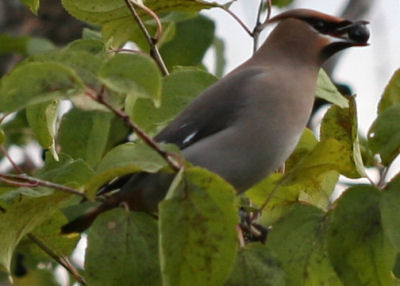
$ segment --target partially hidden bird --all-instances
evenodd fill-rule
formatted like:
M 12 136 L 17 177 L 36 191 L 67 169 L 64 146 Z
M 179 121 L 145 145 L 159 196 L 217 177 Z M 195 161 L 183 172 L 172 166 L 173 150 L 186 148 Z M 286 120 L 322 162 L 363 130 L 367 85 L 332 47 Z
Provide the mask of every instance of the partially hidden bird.
M 355 22 L 306 9 L 297 9 L 284 12 L 270 19 L 268 23 L 278 23 L 263 44 L 252 57 L 204 91 L 191 103 L 166 127 L 153 138 L 158 142 L 176 144 L 181 150 L 186 160 L 218 174 L 234 187 L 239 195 L 281 166 L 293 151 L 305 127 L 311 112 L 314 100 L 317 80 L 319 70 L 324 61 L 337 52 L 353 46 L 366 46 L 369 38 L 368 22 L 362 21 Z M 88 228 L 98 215 L 123 203 L 133 210 L 151 212 L 157 211 L 158 203 L 164 198 L 174 175 L 163 173 L 138 173 L 121 177 L 104 188 L 103 192 L 112 189 L 118 189 L 100 205 L 62 227 L 62 233 L 81 232 Z

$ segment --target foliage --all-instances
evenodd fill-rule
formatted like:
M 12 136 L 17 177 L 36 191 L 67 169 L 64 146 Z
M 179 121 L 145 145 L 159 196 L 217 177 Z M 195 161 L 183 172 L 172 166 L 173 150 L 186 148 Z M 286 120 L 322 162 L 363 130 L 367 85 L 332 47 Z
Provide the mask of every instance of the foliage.
M 232 187 L 218 176 L 198 167 L 187 166 L 176 174 L 165 199 L 160 203 L 157 217 L 120 208 L 101 214 L 88 231 L 88 246 L 82 275 L 89 285 L 380 285 L 398 285 L 400 240 L 400 173 L 388 182 L 385 175 L 400 152 L 400 71 L 396 72 L 384 91 L 378 110 L 378 115 L 366 138 L 359 139 L 357 125 L 357 108 L 353 97 L 344 97 L 338 92 L 325 73 L 320 71 L 317 96 L 333 103 L 322 120 L 319 139 L 307 128 L 294 152 L 288 160 L 284 174 L 273 174 L 246 192 L 243 199 L 236 198 Z M 57 285 L 53 273 L 57 263 L 71 254 L 80 235 L 61 235 L 60 227 L 83 212 L 86 205 L 94 205 L 97 190 L 112 179 L 133 173 L 173 172 L 163 155 L 134 137 L 126 124 L 130 119 L 150 135 L 154 135 L 185 107 L 191 100 L 217 79 L 201 65 L 205 52 L 214 45 L 218 48 L 217 71 L 223 70 L 223 45 L 216 39 L 213 21 L 197 13 L 201 10 L 220 6 L 214 3 L 198 0 L 134 1 L 140 6 L 142 2 L 159 16 L 165 31 L 158 44 L 162 57 L 171 73 L 163 77 L 143 34 L 123 1 L 62 0 L 64 7 L 73 16 L 92 25 L 81 38 L 59 49 L 46 40 L 27 37 L 17 38 L 1 35 L 0 53 L 14 52 L 26 57 L 0 80 L 0 144 L 5 151 L 12 147 L 24 148 L 35 141 L 45 150 L 45 163 L 27 171 L 31 176 L 0 172 L 0 284 L 8 278 L 18 285 Z M 240 247 L 237 240 L 238 209 L 251 211 L 263 207 L 258 223 L 270 229 L 266 243 L 252 242 Z M 331 203 L 330 199 L 341 175 L 351 178 L 367 178 L 364 162 L 381 172 L 380 183 L 349 186 L 337 201 Z M 137 6 L 140 15 L 151 34 L 157 30 L 156 21 Z M 134 41 L 140 52 L 117 52 L 128 41 Z M 25 4 L 36 14 L 40 2 L 23 0 Z M 291 1 L 277 1 L 278 6 L 287 5 Z M 104 101 L 123 114 L 113 112 Z M 175 150 L 173 146 L 162 146 L 163 150 Z M 82 205 L 80 196 L 89 201 Z M 251 208 L 246 199 L 253 201 Z

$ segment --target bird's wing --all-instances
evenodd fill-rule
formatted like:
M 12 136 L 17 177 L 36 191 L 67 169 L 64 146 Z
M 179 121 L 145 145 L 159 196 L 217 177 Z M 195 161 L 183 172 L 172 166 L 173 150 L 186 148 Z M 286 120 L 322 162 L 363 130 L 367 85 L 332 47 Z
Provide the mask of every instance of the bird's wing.
M 255 75 L 266 71 L 263 69 L 254 68 L 234 72 L 210 87 L 198 97 L 164 129 L 155 137 L 156 142 L 168 143 L 172 143 L 183 149 L 202 139 L 220 131 L 230 126 L 237 118 L 239 112 L 245 105 L 251 95 L 247 95 L 244 91 L 245 82 L 251 79 Z

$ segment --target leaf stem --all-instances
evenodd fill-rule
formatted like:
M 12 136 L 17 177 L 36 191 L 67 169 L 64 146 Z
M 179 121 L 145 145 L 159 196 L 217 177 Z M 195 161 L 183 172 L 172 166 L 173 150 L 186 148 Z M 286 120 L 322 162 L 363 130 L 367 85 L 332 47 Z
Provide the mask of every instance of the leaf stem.
M 0 145 L 0 149 L 3 154 L 4 154 L 7 159 L 11 164 L 15 171 L 20 174 L 24 173 L 22 169 L 18 166 L 18 163 L 17 165 L 13 159 L 12 159 L 7 150 L 3 145 Z
M 217 6 L 226 12 L 233 17 L 233 18 L 246 32 L 249 36 L 253 37 L 253 35 L 251 31 L 241 19 L 234 13 L 228 8 L 223 5 L 221 5 Z
M 163 60 L 156 44 L 157 44 L 158 39 L 152 38 L 145 25 L 136 10 L 135 5 L 139 5 L 129 0 L 125 0 L 125 2 L 130 11 L 143 33 L 150 47 L 150 54 L 156 62 L 164 76 L 170 74 Z M 143 9 L 153 17 L 156 21 L 159 29 L 157 35 L 160 36 L 162 30 L 160 29 L 161 23 L 159 19 L 156 14 L 147 7 L 143 7 L 143 5 L 138 6 Z
M 47 254 L 51 257 L 58 263 L 64 267 L 76 280 L 86 286 L 86 282 L 84 278 L 80 275 L 78 271 L 73 265 L 68 258 L 63 255 L 58 255 L 51 249 L 42 241 L 34 235 L 30 233 L 26 236 L 31 240 Z

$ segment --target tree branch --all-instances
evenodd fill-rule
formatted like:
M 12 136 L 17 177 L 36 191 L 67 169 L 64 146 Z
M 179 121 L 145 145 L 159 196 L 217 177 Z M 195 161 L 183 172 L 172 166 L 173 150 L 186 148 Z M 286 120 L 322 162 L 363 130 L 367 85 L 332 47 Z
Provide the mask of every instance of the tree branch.
M 58 255 L 43 242 L 34 235 L 30 233 L 26 236 L 31 240 L 47 254 L 51 257 L 58 263 L 64 267 L 76 280 L 86 286 L 86 282 L 84 278 L 80 275 L 78 271 L 69 260 L 68 258 L 63 255 Z
M 151 36 L 139 15 L 136 10 L 135 5 L 131 0 L 125 0 L 125 2 L 130 11 L 143 33 L 150 47 L 150 54 L 156 62 L 164 76 L 169 74 L 169 72 L 160 54 L 156 44 L 157 42 Z M 147 7 L 144 10 L 153 16 L 155 16 L 156 21 L 158 25 L 162 25 L 155 13 L 152 11 Z M 140 6 L 142 8 L 143 8 L 141 4 Z
M 260 19 L 263 6 L 264 6 L 264 0 L 261 0 L 260 3 L 258 11 L 257 16 L 256 26 L 255 26 L 251 35 L 253 38 L 253 54 L 255 53 L 258 47 L 259 36 L 262 31 L 264 30 L 267 25 L 271 15 L 272 0 L 268 0 L 267 5 L 267 15 L 265 20 L 262 24 Z
M 25 175 L 26 174 L 13 175 L 15 174 L 8 174 L 0 173 L 0 180 L 7 184 L 14 186 L 29 187 L 33 187 L 42 186 L 47 187 L 58 190 L 75 195 L 77 195 L 87 199 L 86 195 L 82 192 L 78 190 L 62 185 L 48 181 L 43 180 Z
M 157 142 L 156 142 L 131 120 L 128 114 L 121 110 L 115 108 L 110 104 L 106 101 L 105 101 L 103 96 L 104 90 L 104 86 L 102 86 L 102 90 L 98 94 L 95 90 L 88 89 L 85 94 L 95 101 L 105 106 L 117 116 L 121 118 L 129 128 L 133 130 L 139 138 L 143 140 L 146 144 L 152 148 L 165 159 L 168 163 L 175 171 L 179 171 L 183 166 L 183 159 L 176 155 L 165 151 L 160 148 Z

